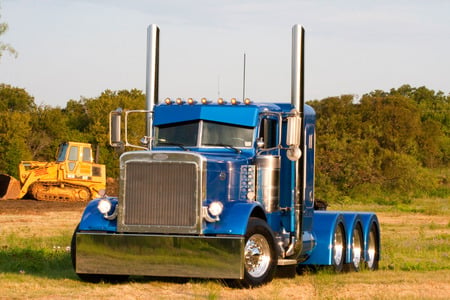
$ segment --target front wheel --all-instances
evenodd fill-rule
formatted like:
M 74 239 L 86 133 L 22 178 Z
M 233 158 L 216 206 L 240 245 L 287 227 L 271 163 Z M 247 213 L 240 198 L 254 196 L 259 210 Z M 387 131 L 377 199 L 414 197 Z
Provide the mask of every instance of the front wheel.
M 272 280 L 277 264 L 277 256 L 273 234 L 265 221 L 257 218 L 250 218 L 247 228 L 247 231 L 245 236 L 244 259 L 244 278 L 241 282 L 242 286 L 249 287 L 258 286 L 266 283 Z

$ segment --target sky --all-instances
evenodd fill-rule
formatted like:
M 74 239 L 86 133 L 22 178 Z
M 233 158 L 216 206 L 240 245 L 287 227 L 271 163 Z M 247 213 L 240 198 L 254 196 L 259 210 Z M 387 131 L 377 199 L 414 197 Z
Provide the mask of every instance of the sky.
M 37 105 L 47 105 L 64 108 L 69 100 L 98 97 L 105 90 L 137 89 L 145 91 L 146 37 L 148 24 L 157 24 L 160 29 L 160 64 L 159 91 L 160 99 L 171 98 L 242 98 L 243 86 L 244 52 L 246 59 L 245 96 L 256 102 L 290 102 L 291 29 L 294 24 L 301 24 L 305 29 L 305 100 L 319 100 L 327 97 L 351 94 L 357 98 L 374 90 L 388 90 L 407 84 L 416 87 L 425 86 L 436 91 L 450 92 L 450 0 L 211 0 L 0 0 L 0 21 L 9 24 L 9 30 L 0 37 L 0 41 L 11 45 L 18 53 L 17 59 L 5 52 L 0 61 L 0 82 L 24 89 L 33 96 Z

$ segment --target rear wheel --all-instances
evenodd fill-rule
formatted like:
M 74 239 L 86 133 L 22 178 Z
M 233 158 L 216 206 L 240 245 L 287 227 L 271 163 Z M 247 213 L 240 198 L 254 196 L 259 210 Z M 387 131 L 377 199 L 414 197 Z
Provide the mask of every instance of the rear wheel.
M 346 243 L 345 238 L 345 232 L 344 227 L 342 223 L 340 223 L 336 226 L 333 238 L 332 251 L 332 261 L 334 268 L 336 272 L 340 272 L 343 270 L 345 259 L 345 247 Z
M 366 265 L 369 270 L 376 270 L 378 269 L 379 259 L 379 246 L 380 244 L 378 230 L 376 223 L 372 223 L 371 228 L 370 226 L 369 239 L 367 244 L 366 257 Z
M 354 271 L 359 271 L 361 267 L 361 263 L 363 260 L 363 237 L 362 228 L 360 224 L 358 223 L 356 227 L 353 230 L 351 249 L 351 256 L 352 260 L 350 266 L 351 264 L 351 269 Z
M 246 243 L 244 249 L 244 278 L 241 282 L 242 286 L 249 287 L 258 286 L 271 281 L 275 271 L 277 263 L 277 257 L 274 238 L 272 233 L 266 222 L 257 218 L 250 218 L 247 228 L 245 239 Z

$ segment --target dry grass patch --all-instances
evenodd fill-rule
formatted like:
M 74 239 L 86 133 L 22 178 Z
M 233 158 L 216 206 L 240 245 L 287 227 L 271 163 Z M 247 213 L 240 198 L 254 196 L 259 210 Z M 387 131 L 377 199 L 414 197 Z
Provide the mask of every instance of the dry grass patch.
M 48 210 L 35 210 L 31 213 L 20 213 L 14 210 L 7 213 L 0 213 L 0 299 L 121 299 L 271 299 L 447 299 L 450 294 L 450 234 L 449 215 L 445 213 L 431 214 L 401 211 L 387 207 L 365 207 L 360 205 L 356 210 L 373 210 L 378 211 L 382 232 L 382 258 L 379 271 L 374 272 L 364 271 L 356 273 L 335 274 L 326 270 L 310 273 L 290 279 L 278 278 L 264 286 L 252 289 L 233 289 L 216 280 L 197 280 L 175 281 L 151 278 L 132 277 L 129 281 L 119 284 L 102 283 L 96 284 L 81 282 L 72 270 L 69 252 L 63 248 L 69 244 L 72 233 L 81 216 L 82 210 L 81 206 L 56 211 Z M 59 250 L 53 246 L 64 247 Z

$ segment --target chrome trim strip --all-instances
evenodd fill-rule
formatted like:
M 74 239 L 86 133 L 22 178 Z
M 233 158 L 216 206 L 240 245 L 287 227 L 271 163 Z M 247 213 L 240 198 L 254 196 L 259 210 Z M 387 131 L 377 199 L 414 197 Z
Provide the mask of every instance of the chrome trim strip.
M 82 274 L 125 275 L 206 278 L 219 278 L 242 279 L 244 275 L 244 249 L 245 241 L 243 236 L 229 237 L 185 236 L 165 235 L 118 234 L 79 232 L 76 236 L 76 272 Z

